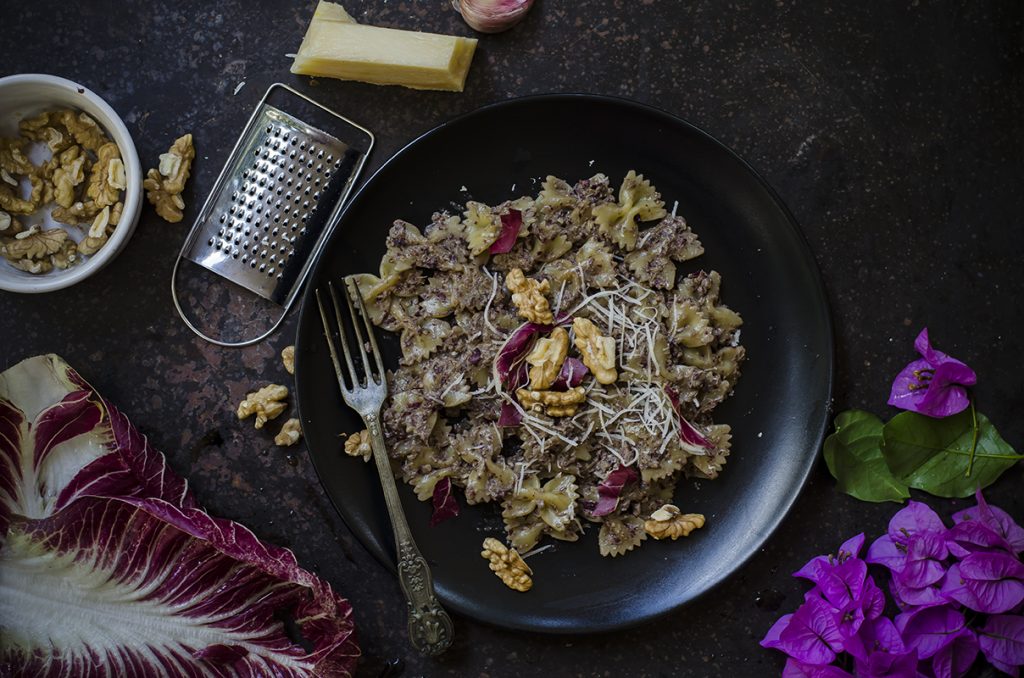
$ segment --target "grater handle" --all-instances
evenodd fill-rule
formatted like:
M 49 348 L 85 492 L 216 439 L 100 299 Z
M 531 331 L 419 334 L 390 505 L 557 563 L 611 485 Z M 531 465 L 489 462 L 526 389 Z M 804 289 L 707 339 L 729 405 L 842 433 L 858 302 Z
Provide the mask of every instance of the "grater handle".
M 184 260 L 180 252 L 173 266 L 171 278 L 171 292 L 174 305 L 180 317 L 186 326 L 195 334 L 206 341 L 219 346 L 233 348 L 245 347 L 259 342 L 271 336 L 281 325 L 285 319 L 291 307 L 290 301 L 283 309 L 279 317 L 267 331 L 255 337 L 236 342 L 226 342 L 209 336 L 197 327 L 187 315 L 178 297 L 176 280 L 180 264 Z

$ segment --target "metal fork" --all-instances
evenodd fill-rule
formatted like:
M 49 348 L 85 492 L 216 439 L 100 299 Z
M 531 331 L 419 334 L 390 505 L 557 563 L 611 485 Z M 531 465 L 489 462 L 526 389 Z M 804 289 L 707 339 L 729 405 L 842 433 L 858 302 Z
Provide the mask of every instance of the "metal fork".
M 371 444 L 395 538 L 399 581 L 407 602 L 409 619 L 408 626 L 411 643 L 420 653 L 438 656 L 451 645 L 453 638 L 453 623 L 436 598 L 429 566 L 416 545 L 402 508 L 381 429 L 380 411 L 387 394 L 386 378 L 374 331 L 360 294 L 353 280 L 346 277 L 345 285 L 347 308 L 361 357 L 364 378 L 360 379 L 355 368 L 345 331 L 343 317 L 333 283 L 328 283 L 335 323 L 330 323 L 318 287 L 316 296 L 330 353 L 344 401 L 362 417 L 371 437 Z M 342 351 L 348 370 L 349 386 L 346 382 L 335 346 L 332 328 L 336 328 L 341 341 Z M 371 366 L 360 324 L 364 325 L 373 357 Z M 353 299 L 358 310 L 358 315 L 353 306 Z

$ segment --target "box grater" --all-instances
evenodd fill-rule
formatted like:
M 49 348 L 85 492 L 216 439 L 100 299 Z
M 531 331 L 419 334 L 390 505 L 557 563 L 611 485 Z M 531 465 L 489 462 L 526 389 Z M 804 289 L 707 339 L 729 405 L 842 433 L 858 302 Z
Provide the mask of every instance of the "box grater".
M 243 346 L 258 342 L 273 333 L 285 318 L 314 262 L 340 218 L 341 211 L 375 141 L 371 132 L 279 82 L 267 90 L 238 140 L 192 228 L 174 265 L 171 284 L 175 307 L 185 324 L 203 339 L 222 346 Z M 197 327 L 179 302 L 177 291 L 178 268 L 183 260 L 188 260 L 283 308 L 271 328 L 259 336 L 229 343 L 209 336 Z

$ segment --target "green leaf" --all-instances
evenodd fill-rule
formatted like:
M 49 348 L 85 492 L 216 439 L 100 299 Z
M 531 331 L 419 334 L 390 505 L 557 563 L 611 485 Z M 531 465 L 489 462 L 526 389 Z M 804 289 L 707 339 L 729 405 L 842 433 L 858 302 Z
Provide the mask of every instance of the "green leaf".
M 892 501 L 901 502 L 910 496 L 907 485 L 894 477 L 886 463 L 881 450 L 883 423 L 877 416 L 860 410 L 851 410 L 840 413 L 835 419 L 835 432 L 826 438 L 824 445 L 824 457 L 830 473 L 837 479 L 837 489 L 863 501 L 874 502 Z
M 977 445 L 973 452 L 973 466 L 971 462 L 975 436 L 974 411 L 970 409 L 940 420 L 911 412 L 904 412 L 894 417 L 883 428 L 883 455 L 894 475 L 909 486 L 942 497 L 969 497 L 979 488 L 985 488 L 1024 456 L 1016 454 L 1014 450 L 998 433 L 993 425 L 984 415 L 977 413 Z

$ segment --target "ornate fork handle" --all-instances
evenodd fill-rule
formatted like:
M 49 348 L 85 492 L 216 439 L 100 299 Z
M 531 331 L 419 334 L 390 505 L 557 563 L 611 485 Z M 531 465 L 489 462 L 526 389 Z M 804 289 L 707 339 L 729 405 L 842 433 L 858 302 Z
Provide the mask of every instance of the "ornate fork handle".
M 402 509 L 380 426 L 378 414 L 367 414 L 364 419 L 371 437 L 371 443 L 396 543 L 399 582 L 407 601 L 409 621 L 408 626 L 411 643 L 420 652 L 431 656 L 441 654 L 451 645 L 454 634 L 452 621 L 437 599 L 434 590 L 432 578 L 427 562 L 416 545 Z

